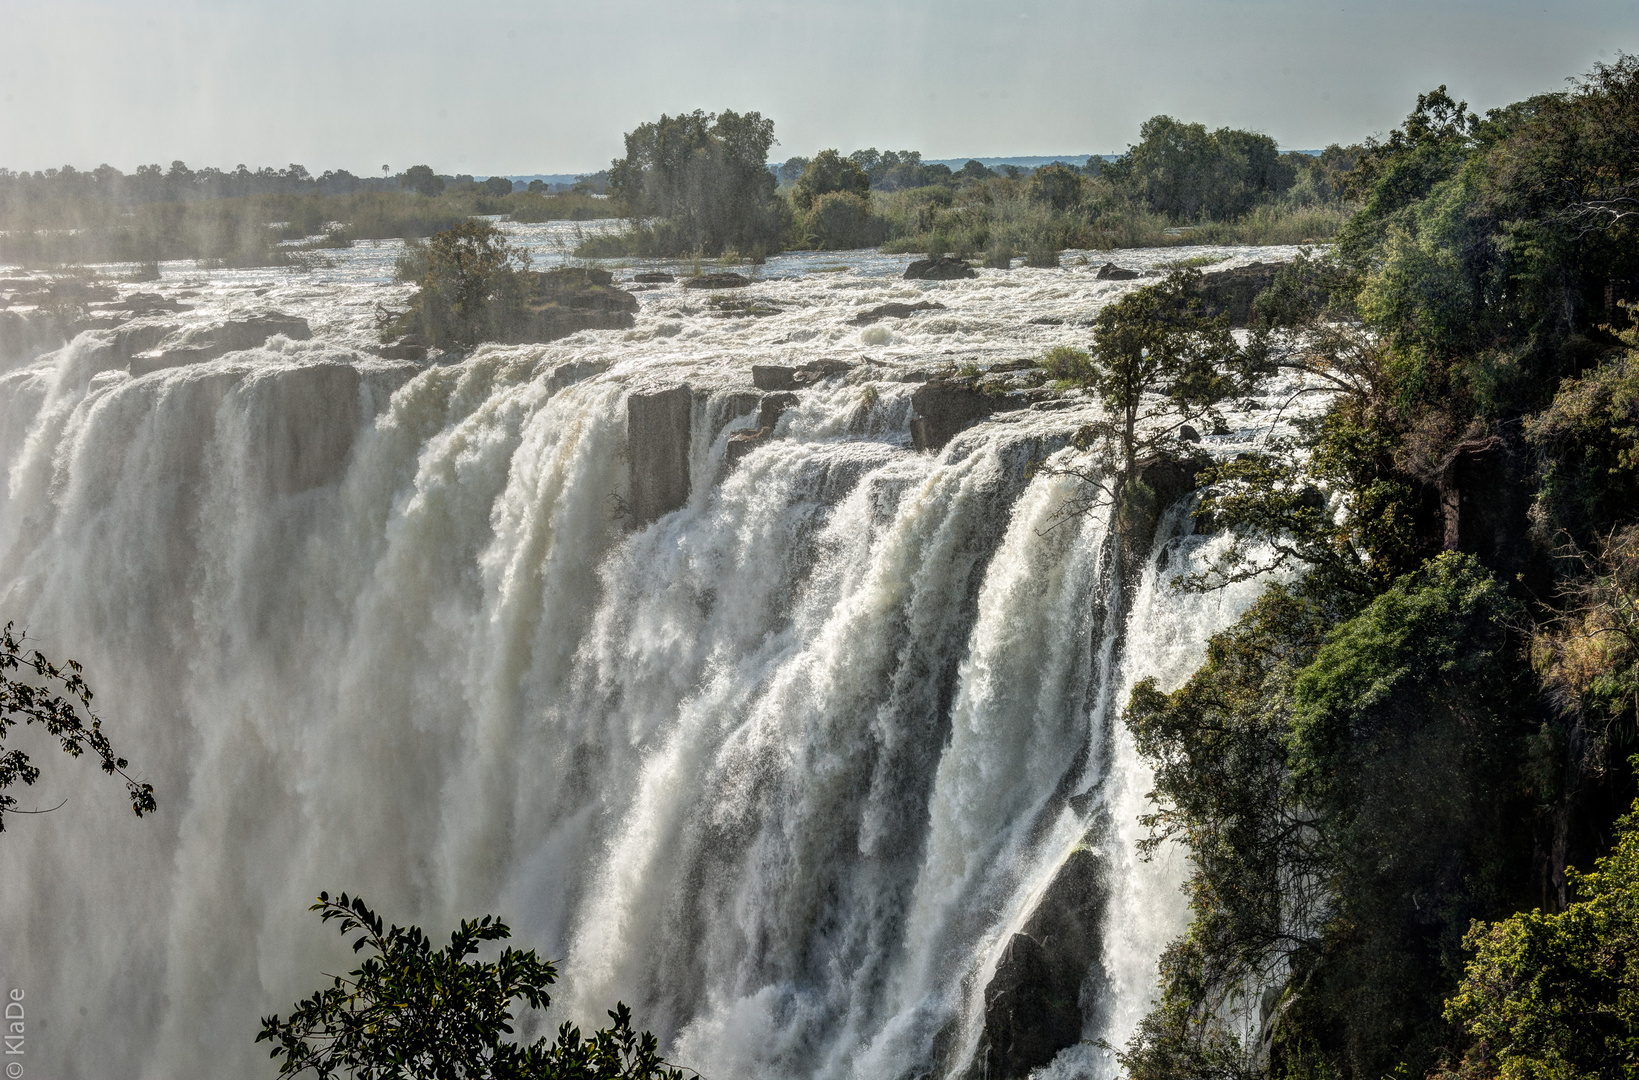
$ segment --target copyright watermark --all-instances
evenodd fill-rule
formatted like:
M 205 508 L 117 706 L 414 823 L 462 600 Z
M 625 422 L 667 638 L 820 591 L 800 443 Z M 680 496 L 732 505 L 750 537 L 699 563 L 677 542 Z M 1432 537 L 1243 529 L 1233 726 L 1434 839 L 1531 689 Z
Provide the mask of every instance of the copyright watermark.
M 24 1062 L 19 1059 L 25 1056 L 25 1023 L 24 990 L 20 988 L 11 988 L 5 1001 L 4 1016 L 3 1049 L 0 1054 L 6 1061 L 4 1073 L 7 1080 L 22 1080 L 25 1074 Z

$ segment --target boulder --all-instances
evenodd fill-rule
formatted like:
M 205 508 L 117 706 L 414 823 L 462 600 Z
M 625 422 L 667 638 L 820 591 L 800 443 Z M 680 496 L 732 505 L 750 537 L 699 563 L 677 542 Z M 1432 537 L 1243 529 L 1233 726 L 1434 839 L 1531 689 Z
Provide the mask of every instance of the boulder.
M 553 369 L 546 381 L 549 391 L 554 393 L 568 386 L 596 375 L 607 369 L 609 362 L 600 360 L 581 359 L 560 364 Z
M 1098 270 L 1095 276 L 1097 280 L 1108 280 L 1119 281 L 1136 279 L 1142 275 L 1140 271 L 1123 268 L 1118 266 L 1112 262 L 1106 262 Z
M 914 304 L 909 304 L 890 302 L 860 313 L 850 320 L 854 325 L 869 325 L 885 318 L 906 318 L 919 311 L 932 310 L 943 310 L 945 306 L 937 302 L 924 301 Z
M 1276 275 L 1281 268 L 1281 264 L 1260 262 L 1241 267 L 1203 273 L 1191 294 L 1202 301 L 1202 313 L 1210 317 L 1228 315 L 1231 325 L 1242 328 L 1252 322 L 1252 306 L 1255 298 L 1272 284 Z
M 629 329 L 634 325 L 639 303 L 634 295 L 613 285 L 610 271 L 592 268 L 560 268 L 544 272 L 526 274 L 530 295 L 521 325 L 509 338 L 515 342 L 545 342 L 559 339 L 585 329 Z
M 654 284 L 672 283 L 675 279 L 675 275 L 664 272 L 646 272 L 635 274 L 632 279 L 633 283 Z
M 166 312 L 177 312 L 190 310 L 190 305 L 184 304 L 173 298 L 168 298 L 156 293 L 135 292 L 121 299 L 113 299 L 88 305 L 90 310 L 125 311 L 135 314 L 146 314 Z
M 687 504 L 690 485 L 689 459 L 693 397 L 692 389 L 685 384 L 659 390 L 635 390 L 627 398 L 628 430 L 629 488 L 628 517 L 632 527 L 641 527 Z
M 925 259 L 913 261 L 904 272 L 904 278 L 914 280 L 948 280 L 977 277 L 976 272 L 968 262 L 949 256 L 942 256 L 937 259 Z
M 794 366 L 778 365 L 752 365 L 753 384 L 760 390 L 769 391 L 789 391 L 812 385 L 828 377 L 847 372 L 853 365 L 844 361 L 833 359 L 821 359 Z
M 425 360 L 429 351 L 425 338 L 418 334 L 411 333 L 403 335 L 390 344 L 383 345 L 378 351 L 379 355 L 388 359 L 417 361 Z
M 683 281 L 683 287 L 691 289 L 727 289 L 747 287 L 751 284 L 750 279 L 737 273 L 721 272 L 697 276 Z
M 193 327 L 170 335 L 147 351 L 135 352 L 130 356 L 129 371 L 134 377 L 167 368 L 205 362 L 229 353 L 259 347 L 273 337 L 282 335 L 293 340 L 307 340 L 313 335 L 305 319 L 275 312 L 256 315 L 201 327 Z
M 913 416 L 910 425 L 913 444 L 917 450 L 937 450 L 946 445 L 956 434 L 994 412 L 1025 407 L 1031 402 L 1021 399 L 1015 399 L 999 392 L 987 392 L 979 387 L 976 379 L 960 378 L 934 378 L 923 384 L 912 395 Z
M 770 427 L 765 426 L 736 433 L 728 439 L 725 452 L 725 461 L 728 468 L 732 469 L 753 450 L 770 439 L 772 432 Z
M 984 993 L 984 1028 L 968 1076 L 993 1080 L 1022 1080 L 1033 1070 L 1045 1065 L 1060 1051 L 1080 1041 L 1083 1027 L 1082 989 L 1088 975 L 1100 962 L 1102 951 L 1102 924 L 1108 897 L 1108 880 L 1102 858 L 1092 850 L 1078 847 L 1061 866 L 1021 930 L 1009 942 Z

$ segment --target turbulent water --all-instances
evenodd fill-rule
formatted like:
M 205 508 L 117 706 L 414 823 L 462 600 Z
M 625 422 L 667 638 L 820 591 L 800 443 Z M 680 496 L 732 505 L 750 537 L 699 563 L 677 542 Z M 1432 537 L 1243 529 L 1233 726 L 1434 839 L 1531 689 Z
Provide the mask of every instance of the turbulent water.
M 1085 340 L 1087 319 L 1132 284 L 1096 281 L 1090 262 L 940 284 L 901 281 L 902 256 L 816 254 L 771 259 L 750 291 L 780 314 L 728 319 L 673 285 L 641 292 L 637 325 L 540 346 L 484 347 L 458 362 L 404 363 L 373 356 L 375 305 L 402 303 L 389 244 L 340 252 L 328 269 L 199 273 L 179 264 L 143 288 L 194 306 L 164 320 L 186 325 L 269 308 L 306 317 L 315 334 L 133 378 L 96 331 L 46 355 L 0 357 L 0 619 L 17 621 L 49 655 L 83 660 L 109 733 L 158 794 L 160 813 L 135 820 L 117 784 L 23 730 L 7 740 L 35 753 L 45 777 L 22 801 L 60 811 L 10 819 L 0 843 L 0 981 L 27 993 L 29 1076 L 179 1078 L 272 1075 L 256 1027 L 351 961 L 343 942 L 304 910 L 319 889 L 358 891 L 389 918 L 441 930 L 461 916 L 502 913 L 520 942 L 562 962 L 553 1011 L 532 1032 L 569 1017 L 594 1026 L 618 998 L 664 1039 L 668 1057 L 713 1079 L 908 1077 L 963 1067 L 981 1035 L 983 986 L 1065 855 L 1091 843 L 1106 861 L 1112 894 L 1084 1034 L 1120 1043 L 1152 998 L 1158 950 L 1184 924 L 1178 855 L 1136 859 L 1147 777 L 1114 713 L 1134 679 L 1179 683 L 1251 594 L 1179 595 L 1166 582 L 1212 549 L 1174 508 L 1126 605 L 1111 582 L 1103 517 L 1058 520 L 1072 481 L 1031 471 L 1090 415 L 1090 403 L 998 414 L 931 454 L 910 448 L 910 374 L 936 364 L 987 364 Z M 695 390 L 689 503 L 635 532 L 615 512 L 629 491 L 625 395 L 684 381 Z M 855 369 L 805 393 L 770 441 L 727 470 L 725 440 L 753 423 L 749 367 L 822 357 L 853 361 Z M 848 319 L 868 304 L 925 298 L 946 308 L 861 329 Z M 1112 1063 L 1085 1044 L 1052 1062 L 1052 1076 L 1106 1076 Z M 1230 452 L 1264 432 L 1254 412 L 1214 448 Z M 518 229 L 548 263 L 563 227 Z M 1116 253 L 1123 265 L 1150 266 L 1201 250 Z M 1289 254 L 1237 248 L 1235 263 Z

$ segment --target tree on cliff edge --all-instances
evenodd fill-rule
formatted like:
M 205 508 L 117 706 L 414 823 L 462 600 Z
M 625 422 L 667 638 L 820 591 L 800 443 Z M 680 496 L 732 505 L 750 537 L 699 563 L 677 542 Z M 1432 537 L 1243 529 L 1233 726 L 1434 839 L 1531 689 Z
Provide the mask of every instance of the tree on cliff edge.
M 1050 352 L 1041 364 L 1062 382 L 1083 387 L 1103 405 L 1104 417 L 1085 427 L 1076 441 L 1091 452 L 1088 463 L 1058 469 L 1083 480 L 1085 495 L 1066 506 L 1065 513 L 1080 514 L 1102 505 L 1116 504 L 1124 519 L 1145 510 L 1153 499 L 1139 477 L 1143 461 L 1156 455 L 1178 455 L 1188 450 L 1186 428 L 1195 423 L 1218 423 L 1217 407 L 1228 399 L 1249 394 L 1270 370 L 1261 337 L 1244 346 L 1237 342 L 1225 317 L 1205 317 L 1196 294 L 1200 271 L 1183 269 L 1106 307 L 1095 318 L 1091 353 L 1061 347 Z

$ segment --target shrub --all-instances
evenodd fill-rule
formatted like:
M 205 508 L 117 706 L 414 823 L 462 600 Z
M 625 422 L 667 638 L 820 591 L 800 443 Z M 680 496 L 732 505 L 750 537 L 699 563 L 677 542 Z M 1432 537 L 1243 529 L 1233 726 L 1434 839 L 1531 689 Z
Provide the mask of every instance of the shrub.
M 801 210 L 808 211 L 819 197 L 832 193 L 844 193 L 863 196 L 870 191 L 870 179 L 855 161 L 843 157 L 833 148 L 821 152 L 809 163 L 795 183 L 792 193 L 792 201 Z
M 407 248 L 396 269 L 401 278 L 414 273 L 420 287 L 409 310 L 398 320 L 398 329 L 420 332 L 430 344 L 442 347 L 471 345 L 483 340 L 500 340 L 521 319 L 528 294 L 524 274 L 529 264 L 528 254 L 508 243 L 496 227 L 482 220 L 472 220 L 433 236 L 427 244 Z
M 1073 347 L 1060 345 L 1050 350 L 1037 362 L 1053 379 L 1078 385 L 1089 382 L 1093 377 L 1095 372 L 1089 353 Z
M 870 247 L 880 243 L 885 231 L 884 223 L 871 214 L 869 204 L 865 198 L 852 192 L 838 190 L 821 195 L 813 201 L 805 222 L 810 247 L 820 250 L 840 250 Z

